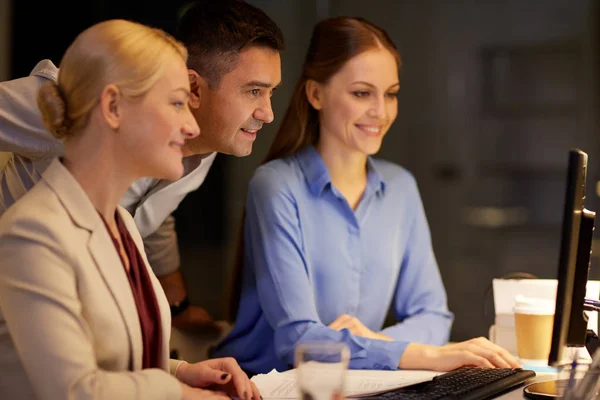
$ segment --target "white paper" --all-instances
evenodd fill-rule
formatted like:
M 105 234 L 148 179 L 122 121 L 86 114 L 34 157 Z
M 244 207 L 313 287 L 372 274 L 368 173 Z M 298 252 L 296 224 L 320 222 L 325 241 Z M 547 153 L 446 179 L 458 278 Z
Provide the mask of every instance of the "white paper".
M 411 385 L 428 381 L 441 374 L 439 372 L 415 370 L 384 371 L 364 370 L 348 370 L 346 374 L 345 393 L 346 397 L 360 397 L 379 393 Z M 297 399 L 299 394 L 296 376 L 296 369 L 280 373 L 274 370 L 266 374 L 255 375 L 251 380 L 255 383 L 264 399 Z M 320 374 L 319 379 L 329 379 L 325 374 Z

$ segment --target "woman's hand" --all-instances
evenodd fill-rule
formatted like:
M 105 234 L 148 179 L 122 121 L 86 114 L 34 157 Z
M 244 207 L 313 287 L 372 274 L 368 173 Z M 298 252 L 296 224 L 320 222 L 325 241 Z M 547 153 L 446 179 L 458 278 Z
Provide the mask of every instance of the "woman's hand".
M 385 335 L 371 331 L 370 329 L 363 325 L 361 321 L 357 318 L 347 314 L 342 314 L 334 321 L 327 326 L 333 329 L 339 331 L 343 329 L 347 329 L 354 335 L 372 339 L 382 340 L 389 341 L 393 341 L 393 339 Z
M 228 400 L 232 399 L 225 393 L 223 392 L 218 392 L 196 388 L 192 388 L 184 383 L 181 383 L 182 391 L 182 400 Z
M 485 338 L 481 337 L 462 342 L 450 344 L 442 346 L 436 346 L 413 343 L 409 344 L 400 360 L 399 368 L 406 369 L 423 369 L 439 371 L 449 371 L 466 365 L 471 366 L 494 368 L 517 368 L 521 367 L 517 360 L 506 350 L 494 344 Z
M 261 399 L 260 393 L 255 385 L 250 380 L 247 375 L 233 358 L 218 358 L 191 364 L 184 363 L 179 366 L 176 376 L 180 381 L 193 388 L 206 388 L 220 392 L 228 396 L 234 396 L 246 400 L 257 400 Z

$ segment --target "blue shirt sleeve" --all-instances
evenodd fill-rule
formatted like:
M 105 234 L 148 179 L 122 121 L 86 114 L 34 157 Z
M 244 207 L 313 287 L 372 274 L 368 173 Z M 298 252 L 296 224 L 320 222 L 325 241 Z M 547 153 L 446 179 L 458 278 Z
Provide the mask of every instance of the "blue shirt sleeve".
M 399 323 L 382 330 L 381 333 L 386 335 L 396 340 L 442 345 L 448 341 L 453 318 L 453 314 L 448 310 L 446 294 L 432 247 L 430 233 L 423 206 L 414 178 L 411 177 L 411 203 L 414 208 L 411 212 L 414 216 L 408 239 L 407 250 L 401 266 L 394 302 L 394 312 Z
M 249 186 L 244 233 L 245 265 L 254 269 L 260 304 L 267 320 L 275 332 L 275 349 L 277 356 L 292 366 L 295 345 L 302 342 L 328 340 L 345 343 L 351 352 L 350 369 L 397 369 L 401 357 L 409 342 L 401 340 L 392 342 L 363 338 L 352 334 L 347 330 L 337 331 L 324 325 L 319 318 L 303 251 L 302 235 L 298 215 L 298 206 L 292 192 L 283 176 L 272 168 L 263 166 L 256 173 Z

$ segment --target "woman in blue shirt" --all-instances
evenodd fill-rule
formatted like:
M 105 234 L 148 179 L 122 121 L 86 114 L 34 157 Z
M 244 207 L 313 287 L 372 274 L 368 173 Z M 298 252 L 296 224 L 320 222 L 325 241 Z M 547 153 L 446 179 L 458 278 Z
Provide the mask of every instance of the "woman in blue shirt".
M 301 77 L 284 120 L 264 163 L 256 172 L 249 185 L 240 258 L 239 308 L 234 329 L 215 351 L 216 356 L 233 356 L 248 373 L 265 373 L 272 369 L 285 370 L 293 364 L 293 348 L 300 342 L 326 340 L 346 343 L 351 352 L 350 368 L 371 369 L 422 368 L 448 370 L 464 364 L 509 367 L 518 365 L 515 359 L 502 349 L 481 338 L 446 346 L 453 317 L 447 308 L 445 292 L 433 251 L 427 222 L 415 180 L 408 171 L 392 163 L 370 157 L 380 149 L 383 138 L 396 117 L 400 59 L 397 49 L 383 30 L 359 18 L 338 17 L 322 21 L 315 27 Z M 381 329 L 390 304 L 398 321 L 395 325 Z

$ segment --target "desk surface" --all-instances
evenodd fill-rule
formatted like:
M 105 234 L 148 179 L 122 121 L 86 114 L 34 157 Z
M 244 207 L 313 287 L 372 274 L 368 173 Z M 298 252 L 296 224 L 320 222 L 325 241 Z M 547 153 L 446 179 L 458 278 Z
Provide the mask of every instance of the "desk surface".
M 544 381 L 554 379 L 556 379 L 558 374 L 553 372 L 536 372 L 536 376 L 527 381 L 523 384 L 519 386 L 511 391 L 499 396 L 493 399 L 500 400 L 521 400 L 526 399 L 523 393 L 523 388 L 527 385 L 531 383 Z M 284 375 L 289 375 L 293 373 L 292 370 L 280 373 L 280 377 Z M 267 394 L 263 393 L 263 397 L 268 398 L 271 400 L 276 400 L 276 397 L 271 397 Z M 395 372 L 389 371 L 378 371 L 387 374 L 392 374 Z M 281 400 L 289 399 L 289 397 L 285 397 Z M 255 381 L 260 388 L 262 386 Z M 372 372 L 378 372 L 376 371 L 369 371 Z M 265 389 L 263 387 L 261 390 Z
M 523 389 L 526 385 L 535 382 L 539 382 L 558 378 L 556 373 L 537 373 L 537 376 L 528 381 L 523 385 L 521 385 L 517 388 L 511 391 L 500 396 L 495 398 L 497 400 L 518 400 L 527 399 L 523 393 Z

